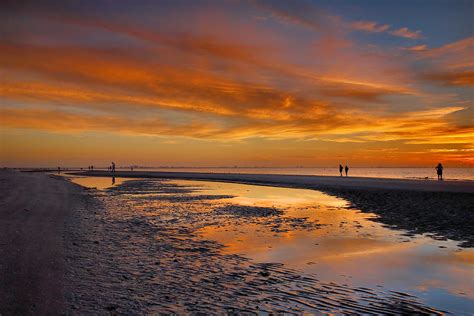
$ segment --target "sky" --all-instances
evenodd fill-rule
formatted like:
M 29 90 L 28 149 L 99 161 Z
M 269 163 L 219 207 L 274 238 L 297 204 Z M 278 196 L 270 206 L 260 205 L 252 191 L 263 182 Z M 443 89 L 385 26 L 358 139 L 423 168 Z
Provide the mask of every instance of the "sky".
M 474 74 L 474 1 L 339 1 L 265 1 L 261 0 L 223 1 L 127 1 L 119 0 L 77 1 L 7 1 L 0 3 L 0 165 L 12 167 L 35 167 L 108 165 L 112 160 L 118 165 L 173 166 L 198 166 L 327 167 L 345 164 L 355 167 L 431 167 L 440 162 L 449 167 L 474 167 L 474 113 L 473 96 Z

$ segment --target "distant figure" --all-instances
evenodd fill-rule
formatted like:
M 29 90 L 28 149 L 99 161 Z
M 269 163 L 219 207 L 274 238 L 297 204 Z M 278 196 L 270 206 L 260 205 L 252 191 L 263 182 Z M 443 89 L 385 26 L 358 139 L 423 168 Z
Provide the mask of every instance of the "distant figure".
M 347 178 L 348 175 L 349 167 L 346 165 L 345 168 L 345 172 Z
M 116 184 L 115 183 L 115 178 L 113 175 L 112 180 L 112 185 Z
M 133 166 L 130 167 L 130 168 L 133 173 Z
M 340 164 L 339 168 L 340 174 L 341 178 L 343 174 L 342 175 L 343 170 L 343 166 Z
M 60 174 L 61 169 L 59 168 L 61 167 L 56 168 L 58 169 L 58 174 Z
M 94 169 L 94 166 L 92 164 L 91 166 L 91 171 L 95 170 Z
M 438 180 L 443 180 L 443 167 L 441 163 L 438 163 L 438 164 L 435 168 L 437 172 Z
M 115 164 L 113 161 L 111 167 L 112 172 L 115 172 Z

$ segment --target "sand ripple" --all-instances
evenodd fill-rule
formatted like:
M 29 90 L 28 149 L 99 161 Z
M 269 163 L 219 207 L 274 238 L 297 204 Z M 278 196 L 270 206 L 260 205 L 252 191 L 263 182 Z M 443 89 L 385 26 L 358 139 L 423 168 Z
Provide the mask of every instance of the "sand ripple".
M 86 197 L 83 207 L 76 212 L 68 224 L 68 234 L 65 239 L 68 251 L 67 292 L 70 313 L 148 313 L 211 314 L 234 313 L 242 314 L 275 313 L 301 314 L 306 313 L 367 314 L 398 314 L 405 313 L 436 314 L 440 313 L 420 303 L 417 298 L 407 294 L 383 289 L 353 288 L 341 284 L 322 282 L 315 275 L 303 274 L 278 263 L 268 263 L 256 264 L 240 256 L 221 253 L 222 245 L 199 237 L 196 229 L 210 225 L 222 224 L 229 220 L 228 216 L 216 213 L 213 198 L 188 199 L 196 189 L 175 186 L 165 182 L 149 180 L 139 181 L 128 181 L 108 192 L 84 191 Z M 284 219 L 279 212 L 271 212 L 270 216 L 264 216 L 263 223 L 274 225 L 274 221 L 284 223 Z M 171 199 L 165 194 L 171 192 L 176 198 Z

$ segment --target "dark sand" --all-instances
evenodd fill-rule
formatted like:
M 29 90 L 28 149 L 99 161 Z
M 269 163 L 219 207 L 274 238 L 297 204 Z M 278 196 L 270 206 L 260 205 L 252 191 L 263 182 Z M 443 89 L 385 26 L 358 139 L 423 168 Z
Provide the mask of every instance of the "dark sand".
M 23 173 L 10 171 L 0 171 L 0 315 L 49 314 L 60 314 L 65 308 L 63 285 L 65 270 L 65 257 L 63 239 L 65 217 L 70 215 L 71 210 L 81 203 L 81 198 L 82 187 L 42 174 Z

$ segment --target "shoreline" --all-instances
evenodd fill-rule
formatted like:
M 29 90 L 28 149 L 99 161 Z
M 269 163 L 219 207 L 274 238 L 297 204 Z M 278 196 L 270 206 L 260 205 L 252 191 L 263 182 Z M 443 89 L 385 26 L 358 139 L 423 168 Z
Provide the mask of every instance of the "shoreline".
M 178 312 L 191 306 L 198 312 L 212 307 L 222 311 L 235 303 L 238 310 L 247 311 L 266 306 L 256 298 L 241 293 L 263 291 L 269 295 L 276 295 L 268 277 L 278 281 L 290 294 L 293 284 L 312 286 L 300 293 L 303 302 L 318 302 L 312 308 L 332 309 L 333 305 L 325 303 L 335 298 L 340 308 L 361 312 L 387 311 L 397 307 L 402 311 L 416 311 L 422 314 L 431 314 L 437 312 L 413 301 L 414 297 L 393 293 L 385 296 L 377 289 L 368 289 L 372 297 L 359 296 L 359 289 L 320 281 L 314 275 L 303 276 L 278 264 L 253 264 L 240 256 L 220 254 L 221 245 L 200 239 L 194 235 L 192 216 L 197 216 L 192 203 L 188 205 L 191 210 L 166 202 L 160 205 L 160 212 L 169 212 L 175 220 L 152 216 L 148 218 L 135 212 L 127 197 L 127 187 L 141 186 L 133 182 L 111 195 L 92 189 L 88 189 L 54 175 L 8 172 L 0 173 L 0 183 L 4 193 L 1 197 L 0 230 L 1 242 L 0 249 L 3 260 L 0 264 L 0 314 L 60 314 L 65 312 L 124 313 L 141 310 Z M 171 187 L 159 182 L 149 182 L 153 190 L 177 190 L 178 194 L 186 195 L 186 188 Z M 219 296 L 223 301 L 207 301 L 207 297 Z M 200 298 L 194 288 L 201 288 L 206 295 Z M 358 190 L 365 197 L 369 191 L 382 192 L 377 190 Z M 355 297 L 361 300 L 347 305 L 344 304 Z M 242 274 L 254 281 L 243 282 Z M 273 311 L 279 304 L 277 299 L 274 306 L 267 307 Z M 467 193 L 446 193 L 458 197 Z M 145 295 L 135 295 L 134 291 L 144 291 Z M 196 299 L 203 299 L 199 306 L 195 306 Z M 131 254 L 140 255 L 140 261 L 135 259 Z M 180 286 L 172 282 L 178 277 Z M 119 298 L 131 295 L 128 301 Z M 403 300 L 407 305 L 396 305 Z M 216 286 L 225 288 L 216 292 Z M 430 192 L 417 192 L 421 194 L 434 194 Z M 142 199 L 133 202 L 141 205 Z M 376 304 L 369 308 L 365 303 Z M 405 191 L 391 190 L 397 194 Z M 376 197 L 373 203 L 381 203 Z M 144 212 L 156 212 L 153 208 Z M 170 282 L 162 283 L 162 277 Z M 242 294 L 234 296 L 235 290 Z M 207 218 L 205 210 L 202 217 Z M 155 281 L 156 274 L 161 277 Z M 252 305 L 247 304 L 253 298 Z M 240 297 L 238 305 L 235 300 Z M 277 292 L 282 295 L 288 292 Z
M 72 289 L 76 289 L 69 299 L 71 309 L 92 314 L 100 314 L 106 311 L 119 314 L 132 314 L 138 311 L 147 314 L 169 313 L 180 314 L 234 314 L 285 313 L 298 314 L 319 312 L 336 313 L 380 314 L 389 312 L 401 314 L 434 314 L 442 312 L 413 294 L 395 291 L 390 287 L 375 287 L 362 288 L 341 282 L 321 281 L 316 274 L 302 272 L 273 261 L 255 262 L 244 256 L 222 252 L 223 244 L 204 238 L 198 233 L 199 228 L 232 221 L 236 224 L 244 222 L 262 225 L 262 229 L 284 225 L 279 215 L 267 217 L 259 212 L 250 217 L 239 215 L 232 220 L 226 213 L 216 213 L 214 198 L 222 198 L 222 195 L 191 195 L 193 188 L 149 178 L 126 182 L 106 190 L 88 189 L 89 194 L 99 202 L 93 206 L 93 212 L 87 208 L 74 213 L 71 241 L 71 262 L 82 262 L 71 270 Z M 165 193 L 163 197 L 155 196 Z
M 447 181 L 364 178 L 307 176 L 238 174 L 227 174 L 164 172 L 129 172 L 118 171 L 114 173 L 105 171 L 93 171 L 78 173 L 67 173 L 72 175 L 106 177 L 174 179 L 211 181 L 270 186 L 318 190 L 347 200 L 352 208 L 356 208 L 366 213 L 373 213 L 379 216 L 375 220 L 395 229 L 407 230 L 407 234 L 427 234 L 436 239 L 451 239 L 457 241 L 461 247 L 474 247 L 474 182 L 464 181 L 451 182 Z
M 474 193 L 474 181 L 465 180 L 445 181 L 418 179 L 398 179 L 359 177 L 322 176 L 300 175 L 272 174 L 216 173 L 182 172 L 140 171 L 118 171 L 114 172 L 106 171 L 84 171 L 80 172 L 64 172 L 68 174 L 82 176 L 109 177 L 134 178 L 152 178 L 211 181 L 226 182 L 232 182 L 244 184 L 251 184 L 276 186 L 305 189 L 378 189 L 401 190 L 436 192 L 457 192 Z
M 330 174 L 322 173 L 300 173 L 278 172 L 278 170 L 287 170 L 292 168 L 205 168 L 200 167 L 186 168 L 177 167 L 175 168 L 152 168 L 148 169 L 144 168 L 134 168 L 133 172 L 146 173 L 154 172 L 161 173 L 190 173 L 213 174 L 259 175 L 273 175 L 277 176 L 281 175 L 290 176 L 299 176 L 339 178 L 340 177 L 337 173 L 331 172 Z M 357 174 L 357 167 L 355 171 L 350 172 L 349 178 L 371 179 L 396 180 L 437 181 L 437 175 L 431 172 L 429 175 L 396 176 L 382 175 L 363 175 Z M 91 171 L 83 168 L 67 168 L 61 169 L 61 173 L 96 172 L 111 172 L 106 170 L 108 168 L 100 167 Z M 474 183 L 474 173 L 472 177 L 468 178 L 462 177 L 457 177 L 448 172 L 443 180 L 446 182 L 463 182 Z M 15 170 L 23 172 L 38 172 L 53 173 L 57 172 L 57 168 L 10 168 L 10 170 Z M 116 172 L 131 172 L 129 168 L 120 167 L 116 168 Z M 375 167 L 371 168 L 359 168 L 362 169 L 405 169 L 400 167 L 384 168 Z M 458 167 L 453 167 L 449 169 L 473 169 L 474 172 L 474 168 Z M 303 170 L 306 168 L 294 168 L 292 170 Z M 412 167 L 406 169 L 424 169 Z M 259 172 L 263 170 L 276 172 Z M 431 171 L 432 168 L 423 168 Z M 325 170 L 329 168 L 317 168 Z M 315 168 L 307 168 L 312 170 Z M 335 168 L 331 168 L 332 172 Z M 9 168 L 4 169 L 8 170 Z

